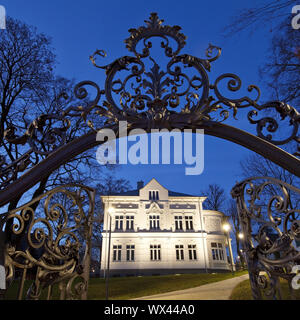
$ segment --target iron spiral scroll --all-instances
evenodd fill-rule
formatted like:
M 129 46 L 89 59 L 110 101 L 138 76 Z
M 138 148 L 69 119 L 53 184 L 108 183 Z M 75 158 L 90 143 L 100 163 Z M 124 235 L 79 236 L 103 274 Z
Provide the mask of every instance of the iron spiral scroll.
M 124 42 L 129 53 L 106 65 L 99 64 L 98 60 L 107 57 L 105 50 L 96 50 L 90 59 L 95 67 L 105 71 L 105 82 L 102 87 L 92 81 L 81 81 L 75 86 L 73 96 L 77 99 L 76 103 L 70 102 L 71 94 L 63 92 L 56 98 L 68 107 L 53 114 L 43 114 L 36 118 L 22 134 L 13 124 L 5 128 L 4 142 L 23 151 L 18 158 L 12 161 L 5 155 L 0 155 L 0 204 L 5 205 L 36 185 L 44 177 L 77 155 L 96 145 L 96 132 L 104 127 L 109 127 L 117 131 L 119 121 L 127 121 L 128 128 L 155 129 L 191 129 L 204 128 L 207 134 L 226 139 L 254 151 L 300 177 L 300 137 L 299 133 L 300 115 L 297 109 L 280 100 L 260 104 L 261 90 L 255 85 L 250 85 L 246 88 L 250 96 L 230 97 L 242 91 L 242 80 L 234 73 L 224 73 L 211 82 L 209 75 L 212 65 L 221 55 L 221 48 L 210 44 L 205 53 L 206 57 L 201 58 L 182 52 L 186 44 L 186 37 L 179 26 L 164 25 L 164 20 L 160 19 L 156 13 L 152 13 L 143 27 L 129 29 L 130 35 Z M 60 282 L 61 298 L 76 298 L 86 290 L 86 282 L 81 276 L 78 241 L 71 234 L 81 231 L 87 222 L 83 216 L 86 199 L 92 203 L 92 196 L 84 198 L 78 195 L 85 190 L 91 196 L 92 190 L 81 186 L 79 193 L 55 189 L 35 199 L 30 203 L 0 216 L 1 231 L 6 223 L 12 222 L 11 236 L 5 253 L 8 285 L 14 277 L 16 268 L 22 269 L 22 279 L 26 279 L 26 272 L 30 269 L 36 269 L 36 278 L 28 293 L 28 298 L 39 299 L 42 287 L 49 288 L 48 294 L 50 298 L 52 284 Z M 236 185 L 231 193 L 237 202 L 241 224 L 246 237 L 244 241 L 254 298 L 262 298 L 260 289 L 267 290 L 267 296 L 279 297 L 278 280 L 281 276 L 291 283 L 293 265 L 299 263 L 299 254 L 294 245 L 299 238 L 299 209 L 292 204 L 291 194 L 300 194 L 300 190 L 276 179 L 264 177 L 248 179 Z M 31 208 L 37 203 L 49 201 L 58 192 L 73 201 L 78 210 L 72 218 L 73 228 L 59 222 L 54 229 L 52 224 L 66 217 L 63 203 L 59 201 L 48 210 L 47 205 L 39 212 Z M 246 119 L 256 127 L 256 137 L 224 123 L 232 116 L 235 120 L 241 109 L 249 110 Z M 74 119 L 82 121 L 86 130 L 82 135 L 74 138 L 71 142 L 66 140 Z M 263 204 L 257 203 L 270 185 L 276 185 L 277 191 Z M 293 155 L 277 147 L 286 145 L 292 142 L 297 147 Z M 13 241 L 13 237 L 26 239 L 28 250 L 18 247 Z M 158 38 L 160 42 L 161 58 L 154 57 L 152 50 Z M 31 252 L 44 250 L 41 256 L 35 258 Z M 58 241 L 68 235 L 72 241 Z M 268 234 L 271 229 L 276 236 L 272 238 Z M 253 235 L 253 226 L 260 226 Z M 161 60 L 167 61 L 162 68 Z M 33 228 L 41 223 L 43 227 Z M 82 280 L 77 283 L 76 276 Z
M 300 252 L 299 248 L 300 234 L 300 211 L 299 207 L 300 195 L 300 189 L 292 186 L 280 180 L 269 177 L 253 177 L 245 180 L 237 184 L 231 191 L 232 197 L 236 199 L 242 235 L 244 235 L 243 244 L 243 248 L 248 265 L 253 297 L 256 299 L 262 299 L 263 295 L 268 298 L 275 299 L 281 299 L 282 295 L 280 287 L 280 279 L 285 279 L 288 283 L 291 297 L 295 297 L 295 291 L 293 287 L 293 282 L 297 273 L 294 268 L 294 266 L 300 265 Z
M 82 299 L 87 291 L 88 278 L 84 266 L 85 252 L 90 249 L 88 234 L 92 221 L 94 211 L 94 189 L 80 185 L 63 185 L 45 193 L 22 206 L 1 215 L 1 228 L 11 229 L 11 233 L 6 238 L 5 264 L 6 274 L 6 284 L 7 290 L 13 282 L 19 279 L 18 299 L 51 299 L 55 293 L 53 289 L 57 285 L 58 296 L 54 299 Z M 31 285 L 26 290 L 26 282 L 31 281 Z
M 154 126 L 160 128 L 166 127 L 177 128 L 186 123 L 196 126 L 205 121 L 224 122 L 230 115 L 230 110 L 235 119 L 239 109 L 253 107 L 248 113 L 248 119 L 251 124 L 256 124 L 258 136 L 276 145 L 284 145 L 293 140 L 299 145 L 300 140 L 299 133 L 300 114 L 297 110 L 284 102 L 272 101 L 262 104 L 258 102 L 261 96 L 260 89 L 255 85 L 249 85 L 247 90 L 253 94 L 253 98 L 246 96 L 234 99 L 223 94 L 221 88 L 225 81 L 228 92 L 237 92 L 242 89 L 242 81 L 237 75 L 230 73 L 221 74 L 212 84 L 207 73 L 211 70 L 211 64 L 221 56 L 221 48 L 210 44 L 206 52 L 206 58 L 202 59 L 188 54 L 180 54 L 186 43 L 186 37 L 179 26 L 165 26 L 156 13 L 152 13 L 149 19 L 145 21 L 146 25 L 136 29 L 130 29 L 131 36 L 125 40 L 126 48 L 135 56 L 124 56 L 107 65 L 101 66 L 97 64 L 97 57 L 103 58 L 107 56 L 105 50 L 97 50 L 90 58 L 94 66 L 106 70 L 106 79 L 104 89 L 100 90 L 97 84 L 83 81 L 75 89 L 78 98 L 87 98 L 88 92 L 85 87 L 91 86 L 97 89 L 97 94 L 88 107 L 82 110 L 85 118 L 93 110 L 98 114 L 105 117 L 108 123 L 116 123 L 124 119 L 131 124 L 138 124 L 145 127 Z M 278 139 L 272 136 L 279 128 L 280 124 L 276 116 L 257 119 L 259 112 L 267 109 L 274 110 L 281 120 L 288 119 L 290 128 L 289 132 L 286 137 Z M 161 38 L 161 47 L 165 55 L 169 59 L 164 72 L 151 56 L 151 49 L 153 45 L 150 38 Z M 154 65 L 147 71 L 144 61 L 148 58 Z M 117 76 L 121 72 L 127 71 L 127 75 L 123 81 Z M 169 39 L 173 39 L 178 47 L 172 48 Z M 138 52 L 137 47 L 141 42 L 144 48 Z M 91 120 L 88 124 L 92 128 L 97 129 Z M 191 71 L 192 76 L 183 70 Z M 118 102 L 112 95 L 118 96 Z M 103 104 L 99 103 L 103 96 Z M 127 85 L 132 79 L 131 86 Z
M 103 127 L 103 120 L 108 126 L 116 127 L 119 121 L 127 121 L 129 127 L 135 127 L 144 129 L 155 128 L 182 129 L 186 127 L 197 128 L 205 125 L 212 126 L 217 123 L 223 123 L 232 113 L 233 119 L 237 116 L 239 109 L 252 108 L 248 113 L 248 119 L 250 123 L 256 125 L 257 136 L 277 146 L 285 145 L 293 140 L 296 145 L 295 156 L 299 156 L 299 149 L 300 141 L 299 132 L 300 114 L 295 108 L 283 102 L 275 101 L 259 104 L 261 92 L 257 85 L 250 85 L 247 89 L 254 97 L 229 98 L 222 93 L 225 83 L 229 93 L 236 92 L 242 89 L 242 81 L 237 75 L 230 73 L 221 74 L 214 82 L 210 81 L 208 76 L 212 63 L 221 56 L 221 48 L 210 44 L 206 52 L 206 58 L 202 59 L 188 54 L 181 53 L 186 43 L 186 37 L 179 26 L 169 26 L 163 24 L 164 20 L 160 19 L 156 13 L 151 13 L 149 20 L 145 20 L 146 26 L 142 26 L 137 29 L 129 29 L 130 37 L 125 40 L 126 47 L 132 55 L 120 57 L 108 65 L 101 65 L 97 64 L 97 58 L 106 58 L 106 51 L 97 49 L 90 59 L 95 67 L 105 70 L 106 74 L 105 84 L 102 89 L 94 81 L 83 81 L 77 84 L 74 89 L 74 95 L 78 100 L 78 106 L 71 105 L 64 110 L 55 114 L 43 114 L 32 122 L 25 133 L 21 135 L 17 135 L 18 129 L 12 125 L 5 130 L 5 140 L 12 145 L 27 145 L 29 149 L 17 159 L 10 163 L 3 154 L 0 159 L 0 189 L 3 189 L 18 179 L 20 175 L 29 170 L 66 143 L 66 133 L 70 130 L 72 118 L 81 118 L 87 125 L 87 131 L 91 129 L 97 131 Z M 157 61 L 151 56 L 152 38 L 161 38 L 160 46 L 167 61 L 164 71 L 159 65 Z M 57 99 L 61 99 L 68 103 L 69 94 L 63 91 Z M 266 110 L 273 110 L 273 116 L 266 116 L 264 112 L 259 120 L 259 114 Z M 284 128 L 284 136 L 275 137 L 280 128 Z M 94 97 L 91 96 L 91 91 L 95 92 Z

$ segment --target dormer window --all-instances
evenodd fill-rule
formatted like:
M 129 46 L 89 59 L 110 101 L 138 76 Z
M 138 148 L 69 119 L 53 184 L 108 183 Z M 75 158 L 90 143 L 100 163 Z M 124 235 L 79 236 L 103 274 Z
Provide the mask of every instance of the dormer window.
M 151 190 L 150 192 L 149 190 L 149 200 L 155 200 L 153 201 L 159 200 L 159 191 L 155 190 Z

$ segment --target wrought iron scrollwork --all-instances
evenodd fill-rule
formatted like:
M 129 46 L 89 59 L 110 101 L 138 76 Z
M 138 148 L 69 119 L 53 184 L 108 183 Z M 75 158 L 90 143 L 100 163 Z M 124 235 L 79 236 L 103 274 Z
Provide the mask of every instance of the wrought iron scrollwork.
M 104 59 L 107 55 L 104 50 L 96 50 L 90 59 L 95 67 L 105 70 L 106 74 L 105 84 L 102 88 L 92 81 L 83 81 L 77 84 L 74 90 L 74 96 L 83 102 L 80 106 L 73 105 L 55 115 L 42 115 L 31 123 L 24 135 L 17 136 L 15 127 L 6 128 L 5 139 L 12 144 L 28 144 L 29 148 L 26 153 L 11 163 L 6 159 L 0 158 L 0 177 L 2 181 L 0 188 L 4 188 L 19 177 L 21 173 L 37 164 L 50 153 L 64 144 L 66 132 L 70 126 L 70 120 L 74 117 L 80 118 L 86 123 L 88 128 L 97 131 L 103 127 L 103 120 L 107 125 L 116 126 L 119 121 L 127 121 L 128 125 L 146 129 L 155 128 L 181 129 L 188 125 L 192 128 L 201 127 L 204 123 L 213 125 L 225 121 L 232 114 L 236 119 L 239 109 L 254 108 L 248 112 L 248 119 L 250 123 L 256 125 L 257 136 L 275 145 L 284 145 L 294 140 L 298 148 L 294 155 L 300 156 L 300 141 L 299 130 L 300 116 L 298 111 L 284 102 L 274 101 L 259 105 L 260 89 L 254 85 L 247 86 L 248 92 L 255 97 L 244 96 L 240 98 L 231 98 L 223 93 L 225 83 L 229 96 L 242 90 L 242 81 L 237 75 L 229 73 L 221 74 L 212 84 L 209 79 L 208 73 L 211 69 L 211 64 L 221 56 L 221 48 L 210 44 L 205 53 L 204 59 L 187 54 L 181 52 L 186 43 L 186 37 L 179 26 L 166 26 L 156 13 L 151 13 L 149 20 L 145 21 L 146 25 L 135 29 L 129 29 L 130 37 L 125 40 L 126 48 L 134 55 L 121 57 L 106 65 L 101 65 L 97 62 L 97 58 Z M 164 67 L 159 66 L 158 59 L 152 56 L 153 38 L 159 38 L 164 57 L 167 61 Z M 259 120 L 259 113 L 267 109 L 275 112 L 270 116 L 263 115 Z M 63 92 L 60 97 L 67 101 L 68 95 Z M 91 91 L 96 92 L 92 98 Z M 281 127 L 285 129 L 280 131 Z
M 126 120 L 129 124 L 136 123 L 145 127 L 163 127 L 168 123 L 168 127 L 179 128 L 181 123 L 188 123 L 199 126 L 204 121 L 214 121 L 221 122 L 227 120 L 231 110 L 235 119 L 239 109 L 251 107 L 255 108 L 248 113 L 249 123 L 257 125 L 257 135 L 262 138 L 276 145 L 283 145 L 293 140 L 299 145 L 300 141 L 299 132 L 300 115 L 296 109 L 283 102 L 273 101 L 263 104 L 259 104 L 261 93 L 259 88 L 255 85 L 249 85 L 247 89 L 251 94 L 255 92 L 255 97 L 251 98 L 247 96 L 239 98 L 231 98 L 221 93 L 220 85 L 226 81 L 229 93 L 241 91 L 242 87 L 242 81 L 237 75 L 229 73 L 222 74 L 211 84 L 207 73 L 211 68 L 211 63 L 219 58 L 221 54 L 221 48 L 214 46 L 210 44 L 206 52 L 206 60 L 187 54 L 180 54 L 186 43 L 186 38 L 178 26 L 165 26 L 156 13 L 152 13 L 149 20 L 145 21 L 146 25 L 135 29 L 130 29 L 130 37 L 125 40 L 126 48 L 135 56 L 124 56 L 107 65 L 100 66 L 96 62 L 96 56 L 106 57 L 105 51 L 97 50 L 90 58 L 93 64 L 97 67 L 105 70 L 107 75 L 103 92 L 97 86 L 97 91 L 103 93 L 104 101 L 100 107 L 100 95 L 98 94 L 93 106 L 86 114 L 95 109 L 97 114 L 107 118 L 107 123 L 116 123 L 121 120 Z M 170 59 L 164 71 L 150 55 L 153 44 L 150 40 L 155 37 L 161 38 L 161 46 L 164 50 L 165 56 Z M 279 126 L 291 126 L 289 133 L 285 132 L 285 137 L 276 138 L 271 135 L 279 132 Z M 274 117 L 263 117 L 259 120 L 255 119 L 261 110 L 272 109 Z M 152 66 L 148 71 L 145 64 L 146 58 L 152 62 Z M 175 40 L 177 47 L 172 49 L 169 39 Z M 127 72 L 125 79 L 121 80 L 118 76 L 122 72 Z M 194 74 L 190 75 L 182 70 L 193 70 Z M 144 45 L 141 50 L 136 49 L 140 42 Z M 288 124 L 279 122 L 286 119 L 290 120 Z M 90 127 L 97 129 L 90 121 Z M 86 81 L 80 85 L 90 85 Z M 281 117 L 279 121 L 274 113 Z M 118 102 L 113 96 L 118 96 Z M 269 133 L 264 133 L 265 129 Z M 299 152 L 294 153 L 298 156 Z
M 218 58 L 221 53 L 221 49 L 210 45 L 206 53 L 208 59 L 202 59 L 186 54 L 178 55 L 184 46 L 186 37 L 180 32 L 180 27 L 176 26 L 172 27 L 162 25 L 163 20 L 159 19 L 156 13 L 152 13 L 149 21 L 146 21 L 147 27 L 141 27 L 137 29 L 130 29 L 131 35 L 125 42 L 129 51 L 134 53 L 136 57 L 124 56 L 107 65 L 101 66 L 96 63 L 96 56 L 106 57 L 106 53 L 102 50 L 97 50 L 91 57 L 91 61 L 95 66 L 106 70 L 106 74 L 104 110 L 99 106 L 95 107 L 98 113 L 108 118 L 108 122 L 112 123 L 122 120 L 126 120 L 130 123 L 134 122 L 149 127 L 149 121 L 153 126 L 168 122 L 172 125 L 180 123 L 184 119 L 197 120 L 207 118 L 209 94 L 209 81 L 207 72 L 211 67 L 210 63 Z M 157 62 L 149 53 L 153 43 L 149 40 L 153 37 L 158 37 L 162 39 L 161 46 L 164 50 L 166 57 L 170 58 L 165 71 L 161 69 Z M 136 50 L 139 41 L 143 41 L 144 47 L 141 53 Z M 168 38 L 175 40 L 178 48 L 172 49 Z M 127 71 L 127 75 L 123 80 L 118 77 L 121 71 Z M 146 58 L 153 64 L 147 71 L 145 63 Z M 189 75 L 182 70 L 188 68 L 193 71 L 193 75 Z M 114 97 L 118 95 L 118 102 Z M 214 50 L 218 52 L 214 55 Z
M 26 279 L 32 282 L 26 294 L 26 299 L 41 299 L 42 289 L 48 289 L 47 295 L 43 299 L 50 299 L 53 287 L 56 283 L 60 292 L 60 297 L 66 299 L 79 299 L 87 289 L 87 278 L 84 274 L 83 259 L 84 252 L 90 244 L 86 243 L 84 249 L 84 244 L 90 236 L 94 204 L 94 193 L 93 189 L 79 185 L 66 185 L 51 190 L 18 208 L 2 215 L 1 227 L 10 237 L 6 244 L 5 268 L 7 285 L 20 276 L 21 280 L 18 297 L 20 300 L 23 296 L 24 284 Z
M 31 147 L 33 152 L 42 155 L 47 155 L 57 148 L 59 146 L 65 143 L 65 133 L 70 126 L 70 122 L 68 119 L 58 115 L 41 115 L 30 124 L 24 135 L 20 136 L 16 135 L 16 127 L 9 127 L 5 130 L 4 137 L 8 142 L 16 145 L 28 143 Z
M 142 26 L 137 29 L 132 28 L 128 31 L 132 34 L 126 41 L 125 39 L 126 47 L 129 51 L 134 53 L 138 58 L 144 58 L 150 55 L 149 49 L 153 46 L 149 39 L 155 36 L 162 38 L 161 47 L 165 49 L 166 56 L 171 57 L 176 56 L 179 52 L 185 45 L 186 36 L 180 32 L 181 28 L 180 26 L 165 26 L 161 24 L 165 21 L 160 19 L 156 13 L 151 13 L 149 20 L 145 20 L 146 25 L 147 27 Z M 169 46 L 169 42 L 168 37 L 172 38 L 176 41 L 178 46 L 175 51 Z M 138 42 L 143 40 L 144 46 L 142 53 L 138 53 L 136 49 Z
M 45 169 L 46 174 L 51 174 L 50 163 L 58 166 L 70 160 L 75 153 L 72 148 L 76 145 L 76 155 L 94 146 L 94 132 L 106 126 L 116 129 L 119 121 L 126 121 L 129 126 L 148 130 L 156 128 L 180 129 L 187 128 L 206 128 L 211 134 L 240 144 L 263 155 L 265 146 L 271 152 L 278 151 L 279 155 L 265 156 L 300 177 L 297 169 L 298 159 L 271 145 L 283 145 L 294 141 L 298 147 L 295 156 L 300 156 L 300 137 L 299 133 L 300 115 L 296 109 L 283 102 L 276 101 L 260 104 L 260 89 L 253 84 L 247 87 L 250 96 L 235 98 L 230 97 L 242 91 L 242 81 L 236 74 L 224 73 L 211 83 L 208 75 L 212 64 L 221 56 L 221 48 L 210 44 L 203 59 L 181 52 L 187 41 L 179 26 L 166 26 L 156 13 L 152 13 L 145 26 L 129 30 L 130 36 L 125 41 L 126 47 L 131 55 L 121 57 L 109 64 L 102 65 L 97 62 L 97 58 L 106 58 L 105 50 L 98 50 L 89 58 L 94 66 L 107 72 L 103 88 L 92 81 L 82 81 L 75 86 L 74 95 L 80 105 L 69 104 L 67 92 L 57 97 L 65 100 L 67 108 L 54 114 L 41 115 L 30 124 L 24 134 L 18 135 L 16 126 L 12 125 L 6 128 L 4 138 L 6 145 L 22 147 L 19 158 L 10 160 L 0 155 L 0 177 L 1 203 L 5 204 L 18 197 L 41 179 L 39 174 Z M 83 193 L 55 189 L 29 203 L 0 217 L 1 227 L 11 222 L 11 235 L 17 242 L 9 242 L 6 252 L 7 281 L 14 279 L 17 268 L 22 270 L 20 275 L 24 281 L 28 270 L 36 269 L 35 280 L 28 292 L 28 298 L 39 299 L 42 287 L 47 287 L 50 298 L 52 285 L 58 282 L 62 297 L 73 298 L 86 289 L 86 283 L 75 279 L 83 279 L 79 259 L 79 243 L 77 233 L 85 223 Z M 292 193 L 299 195 L 300 190 L 272 178 L 251 178 L 237 185 L 232 192 L 237 201 L 241 223 L 246 237 L 244 243 L 247 256 L 254 296 L 261 297 L 259 289 L 267 289 L 270 297 L 278 294 L 278 277 L 291 280 L 291 266 L 300 260 L 299 253 L 293 244 L 300 239 L 299 209 L 292 208 Z M 241 109 L 250 108 L 247 120 L 256 127 L 258 138 L 221 123 L 232 114 L 235 119 Z M 79 137 L 69 145 L 64 146 L 73 117 L 87 123 L 88 133 Z M 50 204 L 56 193 L 62 194 L 73 203 L 68 210 L 62 202 Z M 156 59 L 152 54 L 153 38 L 159 38 L 163 55 Z M 270 185 L 276 185 L 276 191 L 264 205 L 260 202 Z M 37 211 L 34 205 L 45 200 L 43 210 Z M 28 170 L 38 168 L 32 178 L 25 174 Z M 167 61 L 162 68 L 159 63 L 161 58 Z M 253 220 L 258 228 L 253 236 Z M 60 157 L 50 158 L 56 150 Z M 266 116 L 265 110 L 274 112 Z M 22 173 L 25 181 L 19 182 Z M 90 194 L 88 189 L 80 188 Z
M 248 113 L 248 118 L 251 124 L 257 124 L 257 135 L 262 138 L 271 142 L 276 145 L 284 145 L 294 140 L 298 145 L 300 142 L 300 135 L 298 134 L 300 121 L 300 113 L 294 108 L 289 105 L 279 101 L 272 101 L 257 107 L 258 111 L 269 109 L 277 110 L 276 111 L 282 120 L 288 119 L 289 121 L 290 132 L 287 137 L 282 138 L 278 140 L 274 139 L 271 133 L 275 132 L 279 129 L 279 125 L 278 120 L 271 117 L 264 117 L 256 121 L 253 117 L 258 115 L 257 110 L 253 110 Z M 262 132 L 265 127 L 269 133 L 267 135 Z M 299 157 L 300 155 L 298 151 L 294 154 Z M 299 150 L 300 145 L 298 147 Z
M 254 298 L 258 299 L 262 298 L 261 289 L 267 297 L 275 299 L 281 297 L 279 282 L 280 278 L 287 280 L 293 296 L 291 281 L 295 275 L 292 271 L 292 266 L 300 264 L 300 252 L 299 248 L 300 234 L 300 209 L 298 208 L 300 201 L 300 189 L 294 187 L 286 183 L 276 179 L 267 177 L 254 177 L 237 184 L 232 190 L 232 196 L 237 200 L 238 211 L 241 228 L 244 236 L 243 245 L 245 251 L 248 264 L 251 283 Z
M 66 133 L 70 126 L 70 120 L 62 115 L 50 114 L 46 114 L 40 116 L 31 123 L 23 135 L 17 135 L 16 131 L 17 131 L 16 127 L 11 126 L 6 129 L 4 133 L 4 138 L 10 145 L 21 146 L 28 145 L 27 151 L 14 161 L 8 162 L 6 157 L 4 155 L 0 156 L 0 178 L 1 182 L 0 186 L 0 190 L 4 188 L 19 177 L 19 174 L 27 170 L 37 164 L 40 160 L 44 158 L 61 146 L 65 144 L 66 140 Z

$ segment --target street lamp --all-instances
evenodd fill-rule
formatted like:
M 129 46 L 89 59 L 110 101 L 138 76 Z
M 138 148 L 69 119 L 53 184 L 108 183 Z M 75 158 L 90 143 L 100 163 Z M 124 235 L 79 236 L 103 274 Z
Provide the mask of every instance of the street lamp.
M 227 241 L 228 245 L 230 258 L 231 268 L 232 274 L 234 274 L 233 257 L 231 245 L 230 241 L 230 237 L 229 233 L 231 228 L 230 224 L 226 221 L 223 225 L 223 229 L 227 237 Z
M 111 241 L 111 231 L 112 219 L 111 215 L 112 215 L 114 211 L 115 210 L 111 207 L 108 208 L 109 226 L 109 235 L 108 248 L 107 263 L 106 274 L 105 272 L 106 280 L 106 300 L 108 300 L 109 292 L 109 279 L 110 263 L 110 259 Z
M 223 230 L 228 233 L 229 232 L 231 228 L 229 223 L 227 222 L 223 224 Z
M 239 232 L 238 234 L 238 238 L 242 240 L 243 238 L 244 240 L 244 234 Z
M 241 260 L 241 265 L 244 270 L 244 260 L 242 256 L 242 254 L 243 250 L 241 249 L 239 249 L 238 252 L 239 255 Z M 240 232 L 238 232 L 237 235 L 240 240 L 242 240 L 243 243 L 244 238 L 244 234 Z

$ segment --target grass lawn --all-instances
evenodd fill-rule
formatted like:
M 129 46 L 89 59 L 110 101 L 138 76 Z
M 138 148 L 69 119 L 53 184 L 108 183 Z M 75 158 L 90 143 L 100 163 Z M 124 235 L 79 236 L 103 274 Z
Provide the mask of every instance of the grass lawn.
M 210 283 L 228 279 L 233 277 L 232 273 L 220 273 L 210 274 L 203 273 L 199 274 L 191 274 L 173 275 L 155 276 L 129 277 L 111 278 L 109 281 L 109 300 L 125 300 L 150 295 L 184 289 L 195 287 Z M 90 300 L 105 300 L 105 279 L 91 278 L 89 283 L 88 298 Z M 6 294 L 5 299 L 17 299 L 18 281 L 15 281 Z M 59 293 L 56 285 L 53 289 L 53 299 L 59 299 Z M 235 272 L 234 276 L 239 276 L 247 273 L 247 271 Z M 30 284 L 29 280 L 25 282 L 24 292 L 26 292 Z M 45 299 L 46 295 L 44 291 L 40 299 Z
M 245 280 L 238 284 L 234 289 L 230 297 L 230 300 L 252 300 L 251 289 L 249 280 Z M 282 294 L 282 299 L 287 300 L 291 300 L 291 297 L 289 291 L 288 284 L 286 280 L 280 279 L 281 288 Z M 300 290 L 294 290 L 295 298 L 300 301 Z M 263 296 L 264 299 L 269 299 L 264 296 L 263 294 Z

